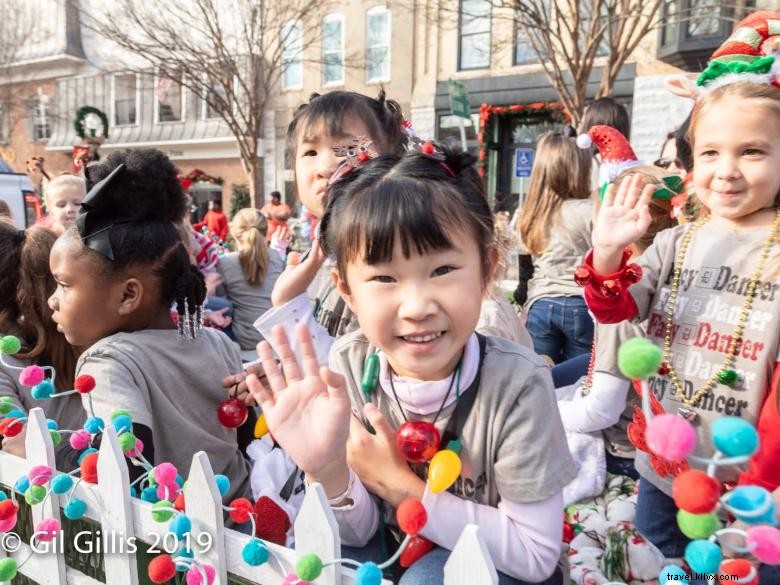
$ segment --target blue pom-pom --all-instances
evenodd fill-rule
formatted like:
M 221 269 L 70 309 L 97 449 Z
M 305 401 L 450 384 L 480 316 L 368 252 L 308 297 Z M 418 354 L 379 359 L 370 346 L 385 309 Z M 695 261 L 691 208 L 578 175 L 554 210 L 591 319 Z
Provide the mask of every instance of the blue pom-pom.
M 125 414 L 121 414 L 113 419 L 112 423 L 118 435 L 124 432 L 132 431 L 132 421 L 131 417 Z
M 45 400 L 50 398 L 54 393 L 54 387 L 49 380 L 44 380 L 36 385 L 31 389 L 31 393 L 32 397 L 36 400 Z
M 51 483 L 51 489 L 53 493 L 58 494 L 63 494 L 70 490 L 74 483 L 72 477 L 68 475 L 64 474 L 59 474 L 52 478 Z
M 188 516 L 184 514 L 179 514 L 171 520 L 168 528 L 171 533 L 175 534 L 180 541 L 184 539 L 185 535 L 189 533 L 192 527 L 191 522 Z
M 103 431 L 105 427 L 104 421 L 99 417 L 90 417 L 85 421 L 83 428 L 92 434 L 97 434 Z
M 10 411 L 4 416 L 7 418 L 26 418 L 26 413 L 19 409 L 14 409 Z
M 93 448 L 89 448 L 85 450 L 78 456 L 77 463 L 80 465 L 82 461 L 85 457 L 91 453 L 98 453 L 97 449 Z
M 688 581 L 689 579 L 686 572 L 676 565 L 666 565 L 660 572 L 658 578 L 659 585 L 665 585 L 668 583 L 673 582 Z
M 722 417 L 714 421 L 712 425 L 712 440 L 715 448 L 723 453 L 728 457 L 747 456 L 752 454 L 758 449 L 759 439 L 756 430 L 753 425 L 743 419 L 735 417 Z
M 176 479 L 176 483 L 180 488 L 183 487 L 184 483 L 184 479 L 183 478 L 180 474 L 177 474 Z
M 146 488 L 141 492 L 141 499 L 146 502 L 153 503 L 160 501 L 157 494 L 157 490 L 156 486 L 150 486 Z
M 722 553 L 718 545 L 707 540 L 693 540 L 686 546 L 685 553 L 685 559 L 692 570 L 697 573 L 716 574 L 722 560 Z
M 177 570 L 183 572 L 188 570 L 190 566 L 184 559 L 194 559 L 194 554 L 191 548 L 183 544 L 174 556 L 174 560 Z M 183 560 L 177 560 L 181 558 Z
M 137 491 L 135 487 L 136 486 L 130 486 L 129 491 L 131 499 L 137 497 Z
M 220 493 L 223 497 L 227 494 L 230 488 L 230 480 L 224 475 L 219 474 L 215 475 L 215 479 L 218 489 Z
M 74 498 L 64 507 L 64 513 L 67 518 L 71 520 L 76 520 L 81 519 L 84 515 L 86 511 L 86 503 L 82 500 Z
M 30 485 L 29 479 L 25 476 L 19 478 L 15 484 L 15 488 L 17 492 L 24 493 L 29 489 Z
M 246 544 L 242 550 L 242 557 L 245 563 L 251 566 L 258 566 L 268 561 L 269 557 L 269 552 L 265 545 L 258 539 L 252 539 Z
M 5 500 L 7 499 L 7 495 L 2 491 L 0 491 L 0 502 Z
M 372 562 L 365 562 L 356 570 L 355 577 L 355 585 L 380 585 L 382 580 L 382 572 L 378 565 Z
M 58 425 L 56 421 L 52 419 L 47 419 L 47 426 L 49 430 L 58 430 Z

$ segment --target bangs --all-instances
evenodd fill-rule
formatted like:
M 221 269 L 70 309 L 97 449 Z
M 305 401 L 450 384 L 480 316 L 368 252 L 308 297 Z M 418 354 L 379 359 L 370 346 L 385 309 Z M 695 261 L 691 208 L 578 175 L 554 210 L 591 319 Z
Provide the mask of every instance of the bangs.
M 402 252 L 405 258 L 410 258 L 413 252 L 422 255 L 435 250 L 453 249 L 453 242 L 447 234 L 459 229 L 468 228 L 454 199 L 445 189 L 435 191 L 427 184 L 409 179 L 393 177 L 387 177 L 376 184 L 374 188 L 363 191 L 339 217 L 333 238 L 330 242 L 336 251 L 338 271 L 345 276 L 347 264 L 362 258 L 369 266 L 392 261 L 396 237 L 400 238 Z
M 370 138 L 375 142 L 380 134 L 376 119 L 376 115 L 364 96 L 350 92 L 333 92 L 318 97 L 309 104 L 297 125 L 295 132 L 296 141 L 315 136 L 320 137 L 325 136 L 336 137 L 345 135 L 343 127 L 346 119 L 357 119 L 363 122 L 371 134 Z

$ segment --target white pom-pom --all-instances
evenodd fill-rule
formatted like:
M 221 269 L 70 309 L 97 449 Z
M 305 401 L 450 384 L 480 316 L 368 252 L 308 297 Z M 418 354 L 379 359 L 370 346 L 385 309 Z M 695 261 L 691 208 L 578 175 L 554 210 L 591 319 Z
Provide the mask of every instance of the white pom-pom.
M 581 134 L 577 136 L 576 141 L 577 146 L 582 149 L 588 149 L 593 145 L 591 137 L 587 134 Z

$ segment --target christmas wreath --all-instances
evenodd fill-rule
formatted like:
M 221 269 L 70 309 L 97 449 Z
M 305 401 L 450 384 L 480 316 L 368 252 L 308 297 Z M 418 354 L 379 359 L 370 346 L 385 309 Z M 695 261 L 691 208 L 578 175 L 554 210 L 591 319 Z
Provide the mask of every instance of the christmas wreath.
M 83 106 L 77 110 L 74 122 L 74 128 L 76 133 L 82 140 L 90 137 L 86 135 L 85 121 L 87 116 L 90 114 L 94 114 L 100 119 L 102 126 L 102 138 L 108 138 L 108 130 L 109 126 L 108 119 L 105 113 L 99 109 L 91 106 Z

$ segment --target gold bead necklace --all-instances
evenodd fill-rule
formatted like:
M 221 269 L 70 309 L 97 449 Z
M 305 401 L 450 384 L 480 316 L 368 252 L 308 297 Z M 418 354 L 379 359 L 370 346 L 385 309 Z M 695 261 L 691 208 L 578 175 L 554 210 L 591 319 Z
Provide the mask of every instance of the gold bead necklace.
M 761 273 L 768 258 L 771 249 L 780 228 L 780 209 L 778 209 L 768 237 L 762 249 L 758 264 L 749 282 L 742 309 L 733 335 L 730 340 L 723 364 L 689 399 L 685 397 L 681 381 L 672 364 L 672 341 L 673 321 L 683 265 L 686 253 L 694 234 L 708 221 L 710 217 L 697 221 L 684 236 L 676 259 L 670 295 L 667 304 L 666 324 L 664 338 L 663 359 L 668 369 L 668 373 L 678 397 L 688 407 L 679 409 L 680 414 L 690 420 L 695 418 L 696 414 L 692 409 L 699 401 L 717 385 L 720 376 L 728 370 L 734 362 L 738 343 L 743 333 Z

